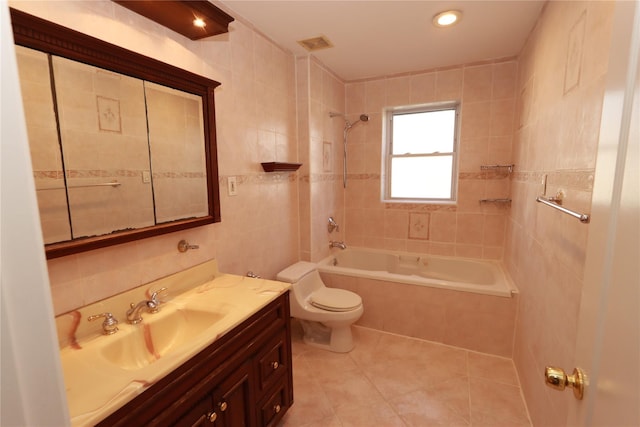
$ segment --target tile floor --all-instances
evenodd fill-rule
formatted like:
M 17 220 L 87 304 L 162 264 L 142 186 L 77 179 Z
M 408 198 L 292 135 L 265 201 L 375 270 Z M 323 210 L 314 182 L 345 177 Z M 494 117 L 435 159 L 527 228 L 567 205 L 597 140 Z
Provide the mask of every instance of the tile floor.
M 355 349 L 347 354 L 332 353 L 308 346 L 302 341 L 300 328 L 294 320 L 292 349 L 293 356 L 294 404 L 278 427 L 324 427 L 477 426 L 512 427 L 531 426 L 521 392 L 513 362 L 509 359 L 478 353 L 435 343 L 354 326 Z

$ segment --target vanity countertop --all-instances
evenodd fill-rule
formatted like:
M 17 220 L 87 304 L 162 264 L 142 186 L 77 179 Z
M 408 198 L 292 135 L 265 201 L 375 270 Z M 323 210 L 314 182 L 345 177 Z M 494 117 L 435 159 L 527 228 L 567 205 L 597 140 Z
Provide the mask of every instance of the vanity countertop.
M 156 314 L 143 313 L 143 322 L 137 325 L 127 325 L 123 316 L 120 320 L 119 331 L 112 335 L 96 335 L 95 325 L 99 331 L 100 321 L 92 322 L 93 334 L 82 338 L 72 338 L 60 351 L 69 410 L 73 426 L 93 425 L 124 405 L 202 350 L 288 290 L 290 285 L 282 282 L 218 273 L 215 261 L 199 270 L 213 269 L 213 277 L 198 285 L 194 285 L 178 294 L 172 292 L 172 298 L 161 304 L 161 310 Z M 86 323 L 86 312 L 105 308 L 105 302 L 100 302 L 101 306 L 75 312 L 76 326 Z M 156 290 L 166 284 L 177 283 L 174 278 L 145 285 L 146 293 Z M 59 333 L 64 319 L 57 319 Z M 133 299 L 130 294 L 123 298 Z

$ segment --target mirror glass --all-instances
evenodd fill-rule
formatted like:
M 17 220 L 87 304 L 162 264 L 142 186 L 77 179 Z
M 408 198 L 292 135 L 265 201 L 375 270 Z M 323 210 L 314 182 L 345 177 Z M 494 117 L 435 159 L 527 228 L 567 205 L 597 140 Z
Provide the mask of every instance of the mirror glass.
M 219 83 L 100 41 L 12 9 L 12 16 L 22 94 L 47 257 L 51 258 L 220 221 L 213 99 L 213 90 Z M 61 48 L 55 39 L 68 37 L 84 50 Z M 20 30 L 22 25 L 29 27 L 26 40 Z M 37 33 L 30 39 L 37 23 L 38 32 L 47 34 L 44 39 Z M 96 50 L 86 57 L 88 47 Z
M 203 216 L 207 214 L 206 165 L 204 152 L 202 103 L 200 97 L 145 81 L 145 96 L 147 103 L 147 114 L 149 133 L 149 151 L 151 155 L 151 167 L 153 171 L 153 183 L 155 203 L 156 222 L 161 223 L 186 218 Z
M 150 179 L 143 179 L 150 174 L 149 147 L 147 137 L 144 89 L 144 81 L 63 58 L 52 56 L 52 64 L 62 152 L 64 161 L 72 234 L 72 238 L 77 238 L 102 235 L 121 230 L 151 226 L 155 224 L 153 210 L 153 191 Z M 46 206 L 40 206 L 41 212 L 45 210 Z
M 41 52 L 17 46 L 17 56 L 22 94 L 33 168 L 43 234 L 45 244 L 70 240 L 71 233 L 61 153 L 60 148 L 49 73 L 49 65 L 47 55 Z

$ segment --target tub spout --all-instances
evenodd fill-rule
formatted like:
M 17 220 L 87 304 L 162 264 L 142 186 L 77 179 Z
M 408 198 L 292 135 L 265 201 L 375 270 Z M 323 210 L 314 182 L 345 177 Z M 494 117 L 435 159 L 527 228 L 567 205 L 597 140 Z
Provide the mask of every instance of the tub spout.
M 344 242 L 330 241 L 329 243 L 329 247 L 332 248 L 337 247 L 343 250 L 346 249 L 346 246 Z

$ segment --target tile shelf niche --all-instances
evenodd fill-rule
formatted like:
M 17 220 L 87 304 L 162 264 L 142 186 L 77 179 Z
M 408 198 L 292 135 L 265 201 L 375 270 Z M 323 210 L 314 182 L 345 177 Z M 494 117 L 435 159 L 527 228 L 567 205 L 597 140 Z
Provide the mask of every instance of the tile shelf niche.
M 302 163 L 297 163 L 275 162 L 263 162 L 261 164 L 265 172 L 292 172 L 297 170 L 301 167 Z

